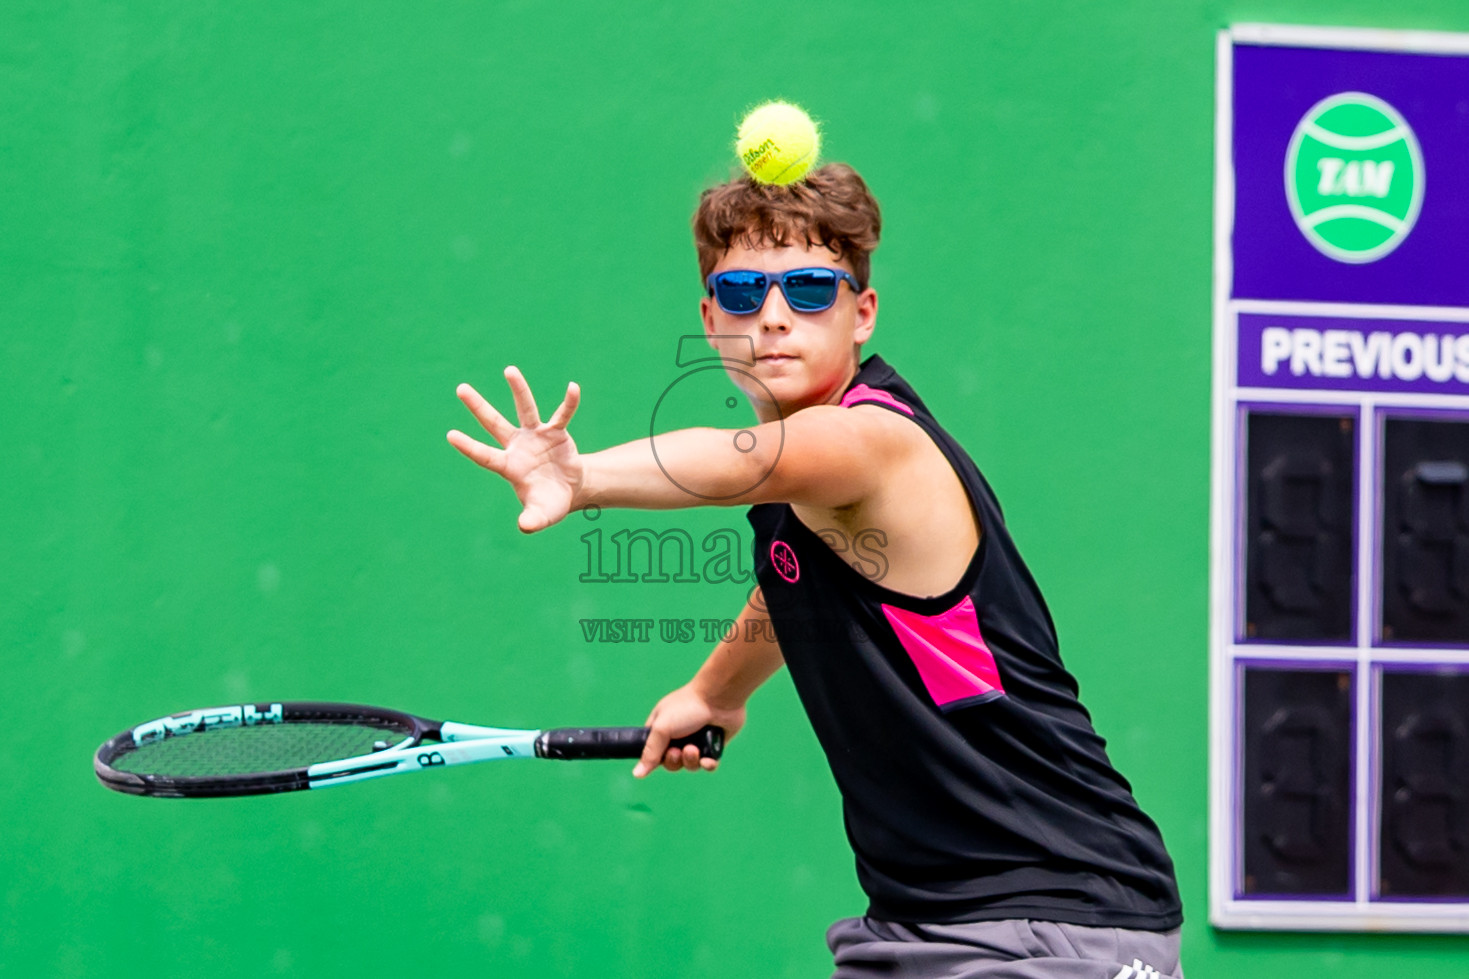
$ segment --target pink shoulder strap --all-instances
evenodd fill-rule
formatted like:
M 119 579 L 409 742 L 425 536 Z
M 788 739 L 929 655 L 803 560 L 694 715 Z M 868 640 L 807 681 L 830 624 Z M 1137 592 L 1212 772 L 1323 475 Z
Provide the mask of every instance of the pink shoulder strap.
M 840 403 L 842 407 L 850 407 L 861 402 L 873 402 L 880 403 L 904 412 L 910 416 L 914 414 L 912 409 L 885 391 L 872 388 L 865 384 L 858 384 L 849 390 L 843 397 Z

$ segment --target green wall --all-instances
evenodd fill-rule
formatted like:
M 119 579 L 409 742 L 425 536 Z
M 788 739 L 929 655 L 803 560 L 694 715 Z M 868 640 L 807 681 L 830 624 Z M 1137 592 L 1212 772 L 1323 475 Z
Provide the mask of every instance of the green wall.
M 1065 653 L 1103 734 L 1175 853 L 1186 903 L 1185 960 L 1190 977 L 1469 975 L 1469 942 L 1454 937 L 1219 934 L 1206 925 L 1206 607 L 1214 43 L 1217 29 L 1237 20 L 1469 30 L 1462 0 L 1245 2 L 817 3 L 784 10 L 695 3 L 193 3 L 9 0 L 0 9 L 0 625 L 6 736 L 0 742 L 0 973 L 17 976 L 310 975 L 415 971 L 533 977 L 821 976 L 829 970 L 823 927 L 862 908 L 826 767 L 783 675 L 752 701 L 751 721 L 718 774 L 631 780 L 624 765 L 495 765 L 299 797 L 188 804 L 124 798 L 96 786 L 88 762 L 96 743 L 132 722 L 187 707 L 270 698 L 358 700 L 503 726 L 634 722 L 702 661 L 705 643 L 588 644 L 579 618 L 732 616 L 740 584 L 585 584 L 584 517 L 532 538 L 516 533 L 512 495 L 447 447 L 442 432 L 467 421 L 452 388 L 467 379 L 504 400 L 499 370 L 515 362 L 546 395 L 578 379 L 585 401 L 573 432 L 585 449 L 639 436 L 674 367 L 676 336 L 697 329 L 698 286 L 687 220 L 699 189 L 729 173 L 734 122 L 750 103 L 783 94 L 825 120 L 829 155 L 858 165 L 884 204 L 887 237 L 873 265 L 883 310 L 873 346 L 912 378 L 990 476 L 1057 617 Z M 642 527 L 748 531 L 737 510 L 601 516 L 605 533 Z

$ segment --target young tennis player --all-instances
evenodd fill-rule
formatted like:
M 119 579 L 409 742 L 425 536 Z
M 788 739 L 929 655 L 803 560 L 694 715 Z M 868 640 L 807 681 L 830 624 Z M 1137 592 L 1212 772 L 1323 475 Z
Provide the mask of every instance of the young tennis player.
M 666 751 L 668 741 L 710 723 L 738 733 L 750 694 L 785 663 L 837 779 L 859 879 L 871 902 L 866 916 L 839 921 L 827 932 L 839 979 L 881 976 L 1106 979 L 1178 976 L 1181 911 L 1171 863 L 1158 832 L 1111 764 L 1059 656 L 1052 617 L 1006 529 L 996 497 L 972 461 L 892 366 L 860 352 L 874 332 L 879 304 L 868 273 L 880 231 L 879 208 L 859 175 L 845 164 L 828 164 L 786 188 L 737 179 L 703 193 L 693 222 L 706 293 L 700 305 L 705 332 L 714 348 L 754 352 L 726 360 L 729 376 L 753 404 L 760 424 L 745 430 L 689 429 L 643 439 L 591 454 L 580 454 L 567 430 L 580 398 L 575 384 L 545 423 L 520 372 L 507 368 L 518 424 L 507 420 L 466 384 L 457 393 L 501 449 L 452 431 L 448 439 L 464 455 L 508 480 L 522 503 L 520 530 L 536 532 L 587 506 L 674 509 L 711 503 L 750 506 L 758 584 L 730 640 L 719 643 L 691 681 L 664 697 L 650 714 L 651 737 L 634 773 L 716 767 L 693 748 Z M 863 536 L 881 542 L 885 571 L 877 581 L 864 554 L 846 544 Z

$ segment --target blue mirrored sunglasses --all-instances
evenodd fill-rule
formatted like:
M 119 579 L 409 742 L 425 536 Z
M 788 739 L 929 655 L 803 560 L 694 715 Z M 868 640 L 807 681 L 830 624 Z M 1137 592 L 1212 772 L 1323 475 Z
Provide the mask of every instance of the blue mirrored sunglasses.
M 855 294 L 862 290 L 855 277 L 844 270 L 822 267 L 793 269 L 782 273 L 770 273 L 752 270 L 728 270 L 712 274 L 705 280 L 709 293 L 715 298 L 720 308 L 729 314 L 742 315 L 761 310 L 771 286 L 778 284 L 789 306 L 798 312 L 820 312 L 834 305 L 841 282 L 846 281 Z

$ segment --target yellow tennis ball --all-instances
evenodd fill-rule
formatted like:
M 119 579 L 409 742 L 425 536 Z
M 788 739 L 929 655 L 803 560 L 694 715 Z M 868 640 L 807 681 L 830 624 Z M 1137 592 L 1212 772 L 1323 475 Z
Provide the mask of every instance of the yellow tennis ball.
M 801 108 L 788 103 L 776 101 L 761 105 L 747 115 L 738 129 L 736 151 L 744 168 L 758 182 L 765 184 L 787 185 L 801 179 L 815 163 L 819 155 L 820 137 L 816 124 Z

